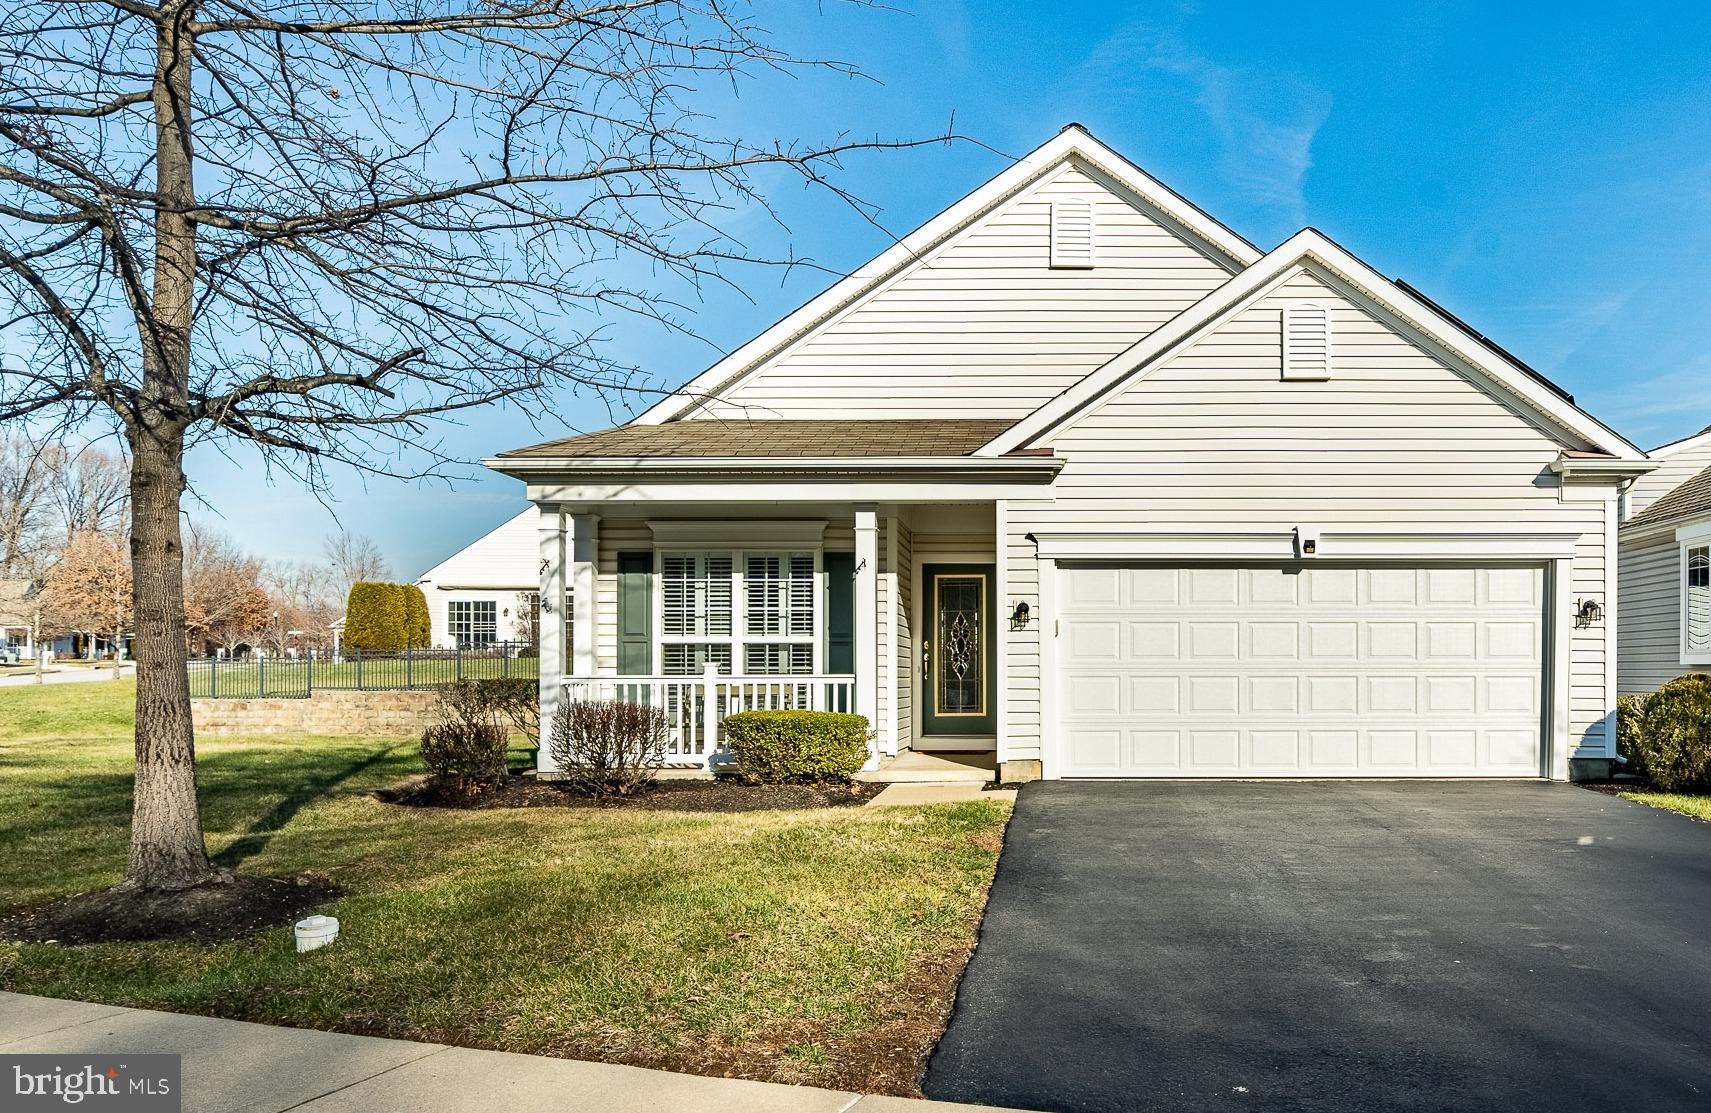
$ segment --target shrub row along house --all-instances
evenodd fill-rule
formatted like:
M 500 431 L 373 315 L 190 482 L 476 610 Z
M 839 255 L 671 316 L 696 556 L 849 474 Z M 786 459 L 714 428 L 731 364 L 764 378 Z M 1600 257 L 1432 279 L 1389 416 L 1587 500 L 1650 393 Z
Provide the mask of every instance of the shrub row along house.
M 795 706 L 858 711 L 874 723 L 874 761 L 903 750 L 989 752 L 1007 778 L 1207 776 L 1554 776 L 1603 769 L 1614 755 L 1618 491 L 1652 466 L 1641 452 L 1536 373 L 1405 284 L 1388 278 L 1311 228 L 1264 253 L 1074 125 L 626 425 L 501 453 L 485 463 L 526 483 L 533 512 L 504 526 L 513 545 L 532 532 L 539 583 L 542 660 L 565 654 L 564 675 L 541 674 L 543 722 L 564 698 L 621 698 L 668 709 L 674 762 L 703 765 L 718 753 L 720 716 L 745 708 Z M 443 565 L 433 585 L 515 591 L 517 584 L 454 583 Z M 457 626 L 450 590 L 434 618 Z

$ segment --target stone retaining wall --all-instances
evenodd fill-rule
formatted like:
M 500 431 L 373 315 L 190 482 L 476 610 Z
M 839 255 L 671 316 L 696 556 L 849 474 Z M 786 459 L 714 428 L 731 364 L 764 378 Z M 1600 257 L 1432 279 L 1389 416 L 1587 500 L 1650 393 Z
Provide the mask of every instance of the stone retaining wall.
M 278 698 L 194 699 L 192 705 L 195 732 L 205 735 L 272 735 L 295 734 L 334 736 L 418 736 L 432 719 L 436 693 L 429 691 L 359 691 L 325 690 L 300 699 Z

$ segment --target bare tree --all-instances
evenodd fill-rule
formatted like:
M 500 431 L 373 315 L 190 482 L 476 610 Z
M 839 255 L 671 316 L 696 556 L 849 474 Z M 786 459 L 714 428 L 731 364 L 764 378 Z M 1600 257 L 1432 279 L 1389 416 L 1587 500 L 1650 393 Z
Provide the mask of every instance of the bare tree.
M 264 562 L 244 552 L 227 536 L 192 524 L 187 533 L 184 563 L 187 627 L 192 640 L 212 642 L 231 652 L 241 642 L 269 628 L 277 607 L 263 584 Z
M 296 640 L 303 648 L 325 650 L 331 647 L 331 624 L 343 614 L 345 595 L 339 594 L 338 577 L 330 565 L 313 562 L 270 562 L 264 569 L 263 582 L 284 629 L 301 631 Z
M 30 580 L 41 571 L 47 562 L 48 540 L 52 532 L 49 523 L 49 474 L 42 457 L 42 446 L 24 433 L 0 433 L 0 576 Z
M 612 396 L 648 385 L 601 342 L 613 313 L 634 313 L 677 328 L 682 296 L 754 256 L 719 227 L 733 206 L 769 211 L 765 193 L 789 179 L 825 188 L 846 152 L 907 145 L 842 138 L 817 146 L 720 133 L 708 120 L 733 83 L 760 73 L 847 66 L 792 58 L 726 0 L 320 0 L 13 0 L 0 13 L 0 288 L 4 299 L 0 422 L 36 414 L 109 419 L 128 445 L 138 669 L 135 802 L 125 888 L 178 889 L 214 879 L 200 828 L 187 676 L 180 511 L 186 446 L 207 441 L 318 485 L 332 463 L 384 474 L 421 474 L 439 462 L 432 422 L 498 401 L 526 400 L 522 413 L 551 413 L 554 387 Z
M 42 447 L 41 456 L 47 472 L 48 503 L 62 544 L 79 532 L 122 533 L 128 524 L 130 465 L 124 455 L 89 445 L 74 448 L 57 443 Z
M 392 571 L 375 541 L 366 536 L 344 531 L 324 538 L 324 550 L 333 578 L 335 589 L 340 599 L 347 597 L 352 584 L 363 581 L 382 581 L 391 579 Z

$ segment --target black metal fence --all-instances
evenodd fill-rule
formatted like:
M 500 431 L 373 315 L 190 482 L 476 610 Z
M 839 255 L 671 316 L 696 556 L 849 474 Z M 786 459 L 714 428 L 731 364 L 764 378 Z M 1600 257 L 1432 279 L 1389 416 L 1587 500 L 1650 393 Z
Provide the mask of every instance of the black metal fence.
M 196 659 L 187 663 L 192 698 L 307 698 L 316 690 L 359 690 L 376 691 L 429 689 L 462 680 L 538 676 L 538 658 L 533 644 L 504 642 L 471 649 L 418 649 L 384 653 L 353 651 L 341 654 L 259 657 L 247 659 Z

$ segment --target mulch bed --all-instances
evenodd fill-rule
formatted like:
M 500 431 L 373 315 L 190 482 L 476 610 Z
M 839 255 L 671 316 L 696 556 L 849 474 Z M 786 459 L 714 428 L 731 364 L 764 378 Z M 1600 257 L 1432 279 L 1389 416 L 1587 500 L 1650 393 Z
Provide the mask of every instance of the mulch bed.
M 18 910 L 0 917 L 0 939 L 42 943 L 79 944 L 160 940 L 207 942 L 230 939 L 291 923 L 303 914 L 341 895 L 338 887 L 326 879 L 310 875 L 284 879 L 225 873 L 221 879 L 183 890 L 157 891 L 111 889 L 81 894 Z
M 858 806 L 875 797 L 886 785 L 859 782 L 849 785 L 753 785 L 727 780 L 660 780 L 631 796 L 594 798 L 574 793 L 549 781 L 514 775 L 500 788 L 468 796 L 422 778 L 374 794 L 380 801 L 404 806 L 473 809 L 556 807 L 562 808 L 663 810 L 724 813 Z

